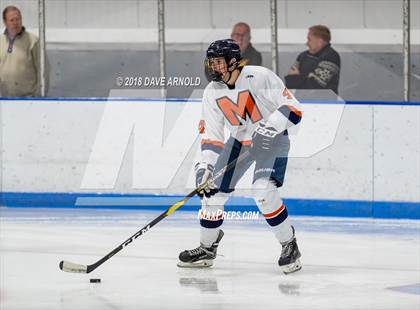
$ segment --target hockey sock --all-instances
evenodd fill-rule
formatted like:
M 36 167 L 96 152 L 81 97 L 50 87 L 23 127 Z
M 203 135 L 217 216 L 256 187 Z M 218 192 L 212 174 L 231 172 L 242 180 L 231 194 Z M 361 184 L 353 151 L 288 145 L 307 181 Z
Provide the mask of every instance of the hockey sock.
M 203 246 L 207 247 L 211 247 L 216 240 L 218 236 L 220 228 L 223 222 L 223 217 L 224 205 L 228 199 L 227 195 L 220 192 L 209 198 L 204 197 L 201 201 L 202 205 L 200 212 L 200 223 L 201 227 L 200 234 L 200 241 Z
M 287 242 L 293 239 L 293 231 L 288 218 L 288 213 L 285 205 L 284 205 L 277 188 L 274 182 L 266 178 L 262 178 L 255 181 L 253 187 L 255 201 L 259 209 L 272 229 L 278 241 L 282 244 Z

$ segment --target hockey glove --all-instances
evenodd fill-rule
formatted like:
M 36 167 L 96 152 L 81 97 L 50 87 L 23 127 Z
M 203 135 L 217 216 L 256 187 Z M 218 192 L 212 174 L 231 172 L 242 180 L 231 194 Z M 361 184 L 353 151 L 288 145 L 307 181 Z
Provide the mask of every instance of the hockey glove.
M 252 136 L 252 143 L 250 151 L 254 156 L 258 154 L 263 154 L 268 152 L 272 149 L 274 142 L 275 137 L 280 133 L 273 127 L 266 127 L 263 123 L 259 123 L 259 124 Z
M 200 189 L 199 190 L 197 194 L 200 198 L 203 198 L 203 196 L 210 197 L 218 192 L 217 188 L 212 180 L 214 171 L 214 167 L 212 165 L 204 163 L 197 163 L 195 167 L 196 177 L 196 187 Z

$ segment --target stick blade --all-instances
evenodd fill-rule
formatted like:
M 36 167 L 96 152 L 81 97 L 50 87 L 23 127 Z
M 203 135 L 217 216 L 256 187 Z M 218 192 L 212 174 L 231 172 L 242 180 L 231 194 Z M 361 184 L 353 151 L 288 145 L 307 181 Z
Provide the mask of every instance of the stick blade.
M 72 263 L 68 261 L 61 261 L 59 265 L 59 267 L 62 271 L 74 273 L 88 273 L 87 269 L 88 269 L 86 265 L 76 264 Z

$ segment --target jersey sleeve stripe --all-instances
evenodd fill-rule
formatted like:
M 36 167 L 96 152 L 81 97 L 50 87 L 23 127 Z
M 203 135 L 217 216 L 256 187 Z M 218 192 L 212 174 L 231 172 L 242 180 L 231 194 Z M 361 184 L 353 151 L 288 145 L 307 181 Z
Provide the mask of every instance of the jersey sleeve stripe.
M 281 113 L 291 122 L 295 125 L 299 123 L 301 120 L 302 116 L 302 112 L 295 108 L 295 107 L 288 105 L 286 106 L 282 106 L 277 110 Z
M 243 140 L 239 142 L 241 143 L 241 144 L 246 146 L 250 146 L 252 144 L 252 140 Z
M 302 117 L 302 112 L 293 106 L 291 105 L 287 105 L 288 108 L 293 112 L 300 117 Z

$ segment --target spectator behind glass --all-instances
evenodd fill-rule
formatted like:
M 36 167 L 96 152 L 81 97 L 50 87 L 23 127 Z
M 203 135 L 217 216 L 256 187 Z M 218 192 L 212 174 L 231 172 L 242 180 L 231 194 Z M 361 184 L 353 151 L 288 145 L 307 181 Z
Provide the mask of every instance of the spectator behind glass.
M 0 35 L 0 93 L 6 97 L 38 97 L 41 95 L 40 88 L 40 84 L 38 76 L 39 70 L 39 42 L 38 37 L 25 31 L 25 27 L 22 26 L 22 18 L 20 10 L 14 6 L 8 6 L 3 11 L 3 20 L 5 27 L 4 33 Z M 46 70 L 46 83 L 48 86 L 48 70 Z
M 285 76 L 286 86 L 291 89 L 331 89 L 338 95 L 338 91 L 340 68 L 340 56 L 330 45 L 331 37 L 330 30 L 325 26 L 321 25 L 317 25 L 309 28 L 306 45 L 308 46 L 308 50 L 300 53 L 295 62 L 288 71 L 288 75 Z
M 256 65 L 260 66 L 262 63 L 262 58 L 261 53 L 256 50 L 252 45 L 250 41 L 251 39 L 251 30 L 248 24 L 243 22 L 239 22 L 234 26 L 232 30 L 231 37 L 240 47 L 241 53 L 242 58 L 248 60 L 247 65 Z

